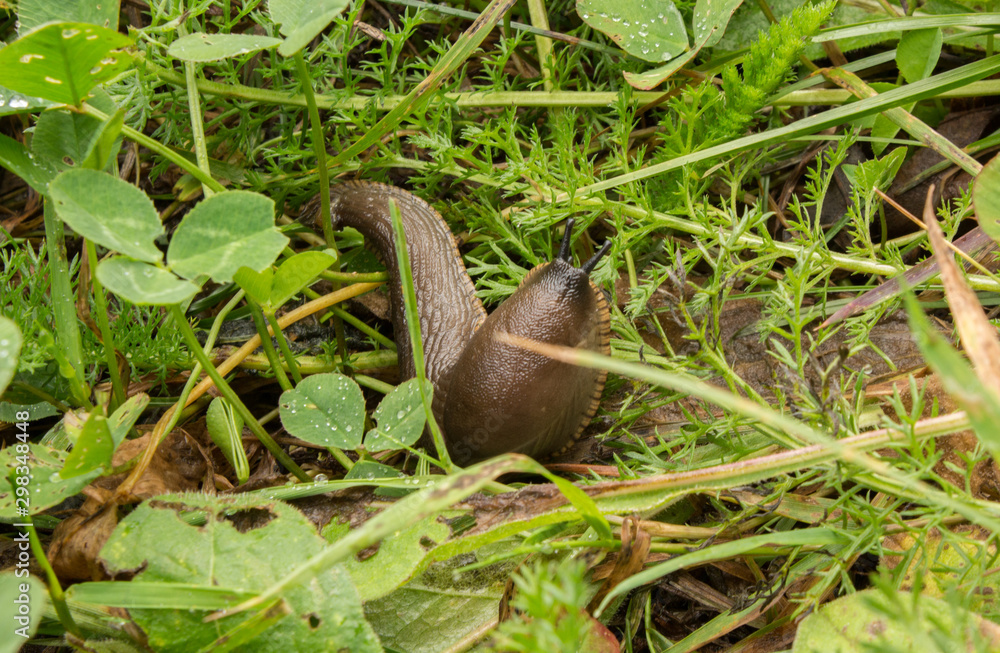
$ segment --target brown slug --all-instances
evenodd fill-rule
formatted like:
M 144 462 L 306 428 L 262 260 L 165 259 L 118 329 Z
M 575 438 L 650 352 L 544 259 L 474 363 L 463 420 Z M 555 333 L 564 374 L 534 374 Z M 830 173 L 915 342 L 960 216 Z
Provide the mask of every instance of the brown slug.
M 514 293 L 488 317 L 464 266 L 450 229 L 438 212 L 414 194 L 386 184 L 356 181 L 339 184 L 331 190 L 331 211 L 335 225 L 357 228 L 388 269 L 392 321 L 396 338 L 401 379 L 415 377 L 388 202 L 391 197 L 399 207 L 412 269 L 427 375 L 434 386 L 433 412 L 444 433 L 449 452 L 456 463 L 466 464 L 507 452 L 519 452 L 538 458 L 562 449 L 580 435 L 595 414 L 607 373 L 563 363 L 497 340 L 495 334 L 508 333 L 536 341 L 609 353 L 609 313 L 603 294 L 589 278 L 589 273 L 609 248 L 609 243 L 579 269 L 570 263 L 570 220 L 557 259 L 532 269 Z

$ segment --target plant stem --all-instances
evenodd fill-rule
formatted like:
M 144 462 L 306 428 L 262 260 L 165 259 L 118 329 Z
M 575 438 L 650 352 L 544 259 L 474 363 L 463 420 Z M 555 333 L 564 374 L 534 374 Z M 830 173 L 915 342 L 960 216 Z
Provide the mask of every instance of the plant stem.
M 302 377 L 297 365 L 295 356 L 291 350 L 272 310 L 264 314 L 268 324 L 270 325 L 276 339 L 294 380 L 296 384 L 301 383 Z M 262 335 L 262 341 L 264 341 L 264 335 Z M 266 334 L 266 328 L 263 333 Z
M 48 584 L 49 596 L 60 622 L 66 631 L 79 638 L 83 639 L 83 634 L 73 618 L 68 608 L 63 590 L 57 576 L 47 558 L 30 516 L 19 517 L 24 521 L 23 526 L 28 533 L 31 547 L 36 562 L 45 572 Z M 16 487 L 12 481 L 12 487 Z
M 89 391 L 84 382 L 82 343 L 74 301 L 64 239 L 64 229 L 61 219 L 56 215 L 53 203 L 47 199 L 44 203 L 43 214 L 47 255 L 49 259 L 50 289 L 58 344 L 69 363 L 70 369 L 64 371 L 76 401 L 80 405 L 90 408 Z
M 226 189 L 217 181 L 196 165 L 170 148 L 126 125 L 122 127 L 122 132 L 126 137 L 140 145 L 162 156 L 182 169 L 189 173 L 213 191 L 221 192 Z M 84 112 L 104 121 L 108 119 L 108 115 L 88 104 L 84 104 Z
M 214 367 L 198 342 L 179 305 L 173 304 L 168 307 L 169 313 L 175 321 L 189 348 L 208 375 L 222 394 L 234 407 L 254 434 L 275 458 L 281 464 L 291 473 L 302 482 L 311 482 L 310 478 L 273 439 L 259 423 L 246 406 Z
M 293 385 L 289 380 L 283 368 L 275 350 L 268 331 L 264 316 L 260 307 L 256 302 L 248 297 L 247 302 L 254 323 L 258 333 L 261 338 L 261 344 L 275 377 L 283 391 L 287 391 L 293 389 Z
M 112 385 L 113 397 L 109 412 L 113 411 L 126 400 L 126 393 L 118 365 L 114 340 L 109 321 L 107 299 L 102 285 L 94 273 L 91 279 L 91 286 L 97 309 L 95 318 L 100 330 L 105 359 Z M 91 272 L 96 271 L 98 263 L 95 244 L 88 239 L 85 244 Z
M 426 390 L 426 379 L 425 366 L 419 319 L 417 312 L 417 305 L 405 235 L 399 210 L 394 200 L 390 198 L 388 202 L 395 238 L 395 252 L 398 264 L 401 286 L 403 290 L 406 319 L 418 385 L 425 410 L 427 423 L 439 458 L 446 472 L 450 473 L 457 468 L 451 460 L 445 443 L 443 434 L 433 414 L 431 399 Z
M 336 245 L 332 223 L 330 195 L 329 174 L 326 161 L 326 152 L 321 122 L 309 72 L 301 52 L 296 52 L 294 58 L 306 101 L 311 127 L 311 138 L 317 162 L 317 169 L 319 180 L 319 193 L 321 210 L 320 219 L 327 246 L 332 249 L 336 259 L 332 266 L 332 273 L 340 273 L 340 255 Z M 339 357 L 345 363 L 344 371 L 349 371 L 345 337 L 343 323 L 339 318 L 335 317 L 333 322 Z M 288 361 L 294 377 L 298 374 L 293 363 Z M 337 291 L 341 287 L 338 281 L 333 283 L 333 290 Z M 280 331 L 276 329 L 275 336 L 280 338 Z

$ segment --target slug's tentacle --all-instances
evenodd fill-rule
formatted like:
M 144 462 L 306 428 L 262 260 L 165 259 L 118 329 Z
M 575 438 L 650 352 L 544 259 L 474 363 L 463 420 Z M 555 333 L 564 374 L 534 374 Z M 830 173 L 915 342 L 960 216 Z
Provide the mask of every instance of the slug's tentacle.
M 357 228 L 388 269 L 392 318 L 402 379 L 415 376 L 397 264 L 388 201 L 391 197 L 399 207 L 411 262 L 428 378 L 436 385 L 433 407 L 454 461 L 462 465 L 513 450 L 539 458 L 560 449 L 582 433 L 596 411 L 605 380 L 604 372 L 568 365 L 498 340 L 497 334 L 511 334 L 537 341 L 609 353 L 609 321 L 607 301 L 588 275 L 609 247 L 609 242 L 581 268 L 574 268 L 570 260 L 572 220 L 567 221 L 565 234 L 557 258 L 530 271 L 512 296 L 488 317 L 477 297 L 446 222 L 426 202 L 407 192 L 388 185 L 365 182 L 347 182 L 331 189 L 332 211 L 335 224 Z M 303 216 L 316 215 L 318 203 L 305 208 Z

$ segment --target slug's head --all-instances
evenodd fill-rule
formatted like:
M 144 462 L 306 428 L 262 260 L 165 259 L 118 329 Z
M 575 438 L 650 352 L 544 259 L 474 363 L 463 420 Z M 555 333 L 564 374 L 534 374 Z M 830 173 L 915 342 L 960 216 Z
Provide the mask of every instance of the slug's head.
M 449 386 L 444 413 L 444 429 L 454 461 L 464 464 L 510 451 L 541 457 L 563 448 L 585 428 L 596 410 L 605 377 L 604 372 L 568 365 L 500 340 L 497 334 L 510 334 L 530 340 L 609 353 L 609 328 L 608 309 L 602 293 L 589 279 L 589 273 L 610 247 L 610 242 L 580 268 L 575 268 L 569 260 L 570 221 L 559 255 L 551 262 L 535 268 L 525 278 L 517 291 L 484 321 L 456 364 Z

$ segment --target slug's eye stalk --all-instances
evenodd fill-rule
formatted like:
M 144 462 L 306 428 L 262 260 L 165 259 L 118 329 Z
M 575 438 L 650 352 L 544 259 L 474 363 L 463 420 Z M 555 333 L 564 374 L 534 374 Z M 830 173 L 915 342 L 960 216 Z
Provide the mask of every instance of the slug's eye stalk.
M 571 264 L 570 251 L 572 231 L 576 219 L 568 218 L 566 222 L 564 235 L 557 258 Z
M 600 250 L 594 254 L 594 256 L 584 263 L 580 268 L 583 271 L 589 276 L 589 275 L 600 261 L 607 253 L 610 249 L 612 243 L 610 240 L 606 240 Z

